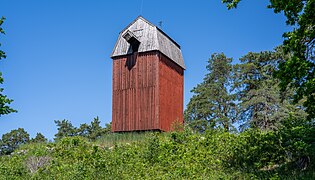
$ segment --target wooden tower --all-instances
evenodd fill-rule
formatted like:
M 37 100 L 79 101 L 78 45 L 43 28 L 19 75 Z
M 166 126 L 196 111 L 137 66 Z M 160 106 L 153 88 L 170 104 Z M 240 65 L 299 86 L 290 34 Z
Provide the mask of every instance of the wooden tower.
M 111 56 L 113 60 L 113 84 L 112 119 L 112 132 L 140 131 L 151 130 L 169 131 L 172 125 L 175 121 L 183 123 L 183 86 L 185 65 L 181 54 L 180 46 L 160 29 L 142 17 L 140 15 L 120 33 L 117 41 Z

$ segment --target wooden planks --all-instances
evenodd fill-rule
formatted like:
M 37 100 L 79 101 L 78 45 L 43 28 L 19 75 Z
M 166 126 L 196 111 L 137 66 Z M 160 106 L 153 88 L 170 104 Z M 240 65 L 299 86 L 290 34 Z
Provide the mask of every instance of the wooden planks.
M 169 131 L 173 123 L 177 121 L 183 124 L 183 69 L 172 61 L 167 57 L 158 51 L 153 51 L 151 52 L 142 53 L 116 58 L 114 59 L 113 68 L 113 109 L 112 130 L 115 132 L 155 130 Z
M 156 95 L 157 82 L 156 80 L 158 64 L 158 58 L 155 51 L 148 53 L 136 54 L 114 59 L 113 68 L 113 114 L 113 132 L 122 131 L 136 131 L 158 129 L 156 115 L 157 111 L 155 110 L 157 105 L 155 101 Z
M 172 61 L 170 61 L 167 57 L 160 53 L 159 60 L 159 105 L 160 103 L 159 110 L 159 114 L 160 130 L 167 131 L 171 130 L 173 123 L 178 122 L 183 124 L 183 69 L 176 64 Z

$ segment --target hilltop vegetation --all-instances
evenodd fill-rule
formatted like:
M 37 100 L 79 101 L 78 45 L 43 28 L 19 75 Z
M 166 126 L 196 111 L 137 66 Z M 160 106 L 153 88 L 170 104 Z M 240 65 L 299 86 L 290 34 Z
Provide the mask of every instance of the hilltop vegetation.
M 142 134 L 142 140 L 128 143 L 117 140 L 113 146 L 104 146 L 104 139 L 109 135 L 105 135 L 97 141 L 89 141 L 85 138 L 79 136 L 71 137 L 66 137 L 55 143 L 33 143 L 22 146 L 12 154 L 0 157 L 0 179 L 153 179 L 253 179 L 311 179 L 315 177 L 314 165 L 305 157 L 314 158 L 315 146 L 309 142 L 314 142 L 314 127 L 295 124 L 299 125 L 268 132 L 252 129 L 237 134 L 233 134 L 220 129 L 206 131 L 202 134 L 194 132 L 188 128 L 181 132 L 161 133 L 150 133 Z M 289 124 L 299 123 L 292 119 Z

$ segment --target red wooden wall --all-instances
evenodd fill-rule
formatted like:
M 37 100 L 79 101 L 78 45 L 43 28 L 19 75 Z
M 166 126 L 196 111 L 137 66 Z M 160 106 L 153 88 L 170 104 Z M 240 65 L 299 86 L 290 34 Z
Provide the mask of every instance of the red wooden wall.
M 148 52 L 113 58 L 113 84 L 112 119 L 112 131 L 115 132 L 133 131 L 154 130 L 159 130 L 166 131 L 170 130 L 172 122 L 176 120 L 183 123 L 183 69 L 174 63 L 158 51 Z
M 175 121 L 183 123 L 183 81 L 184 83 L 183 76 L 183 69 L 176 64 L 172 61 L 162 54 L 160 54 L 159 67 L 159 112 L 160 130 L 167 131 L 171 130 L 172 126 Z

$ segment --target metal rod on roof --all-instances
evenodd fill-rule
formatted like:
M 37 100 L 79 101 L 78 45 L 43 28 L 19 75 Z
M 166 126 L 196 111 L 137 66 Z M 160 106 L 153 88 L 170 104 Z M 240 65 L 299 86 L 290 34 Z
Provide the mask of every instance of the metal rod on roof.
M 158 24 L 159 28 L 162 29 L 162 25 L 163 21 L 159 21 Z
M 140 15 L 142 15 L 143 5 L 144 0 L 142 0 L 140 10 Z

